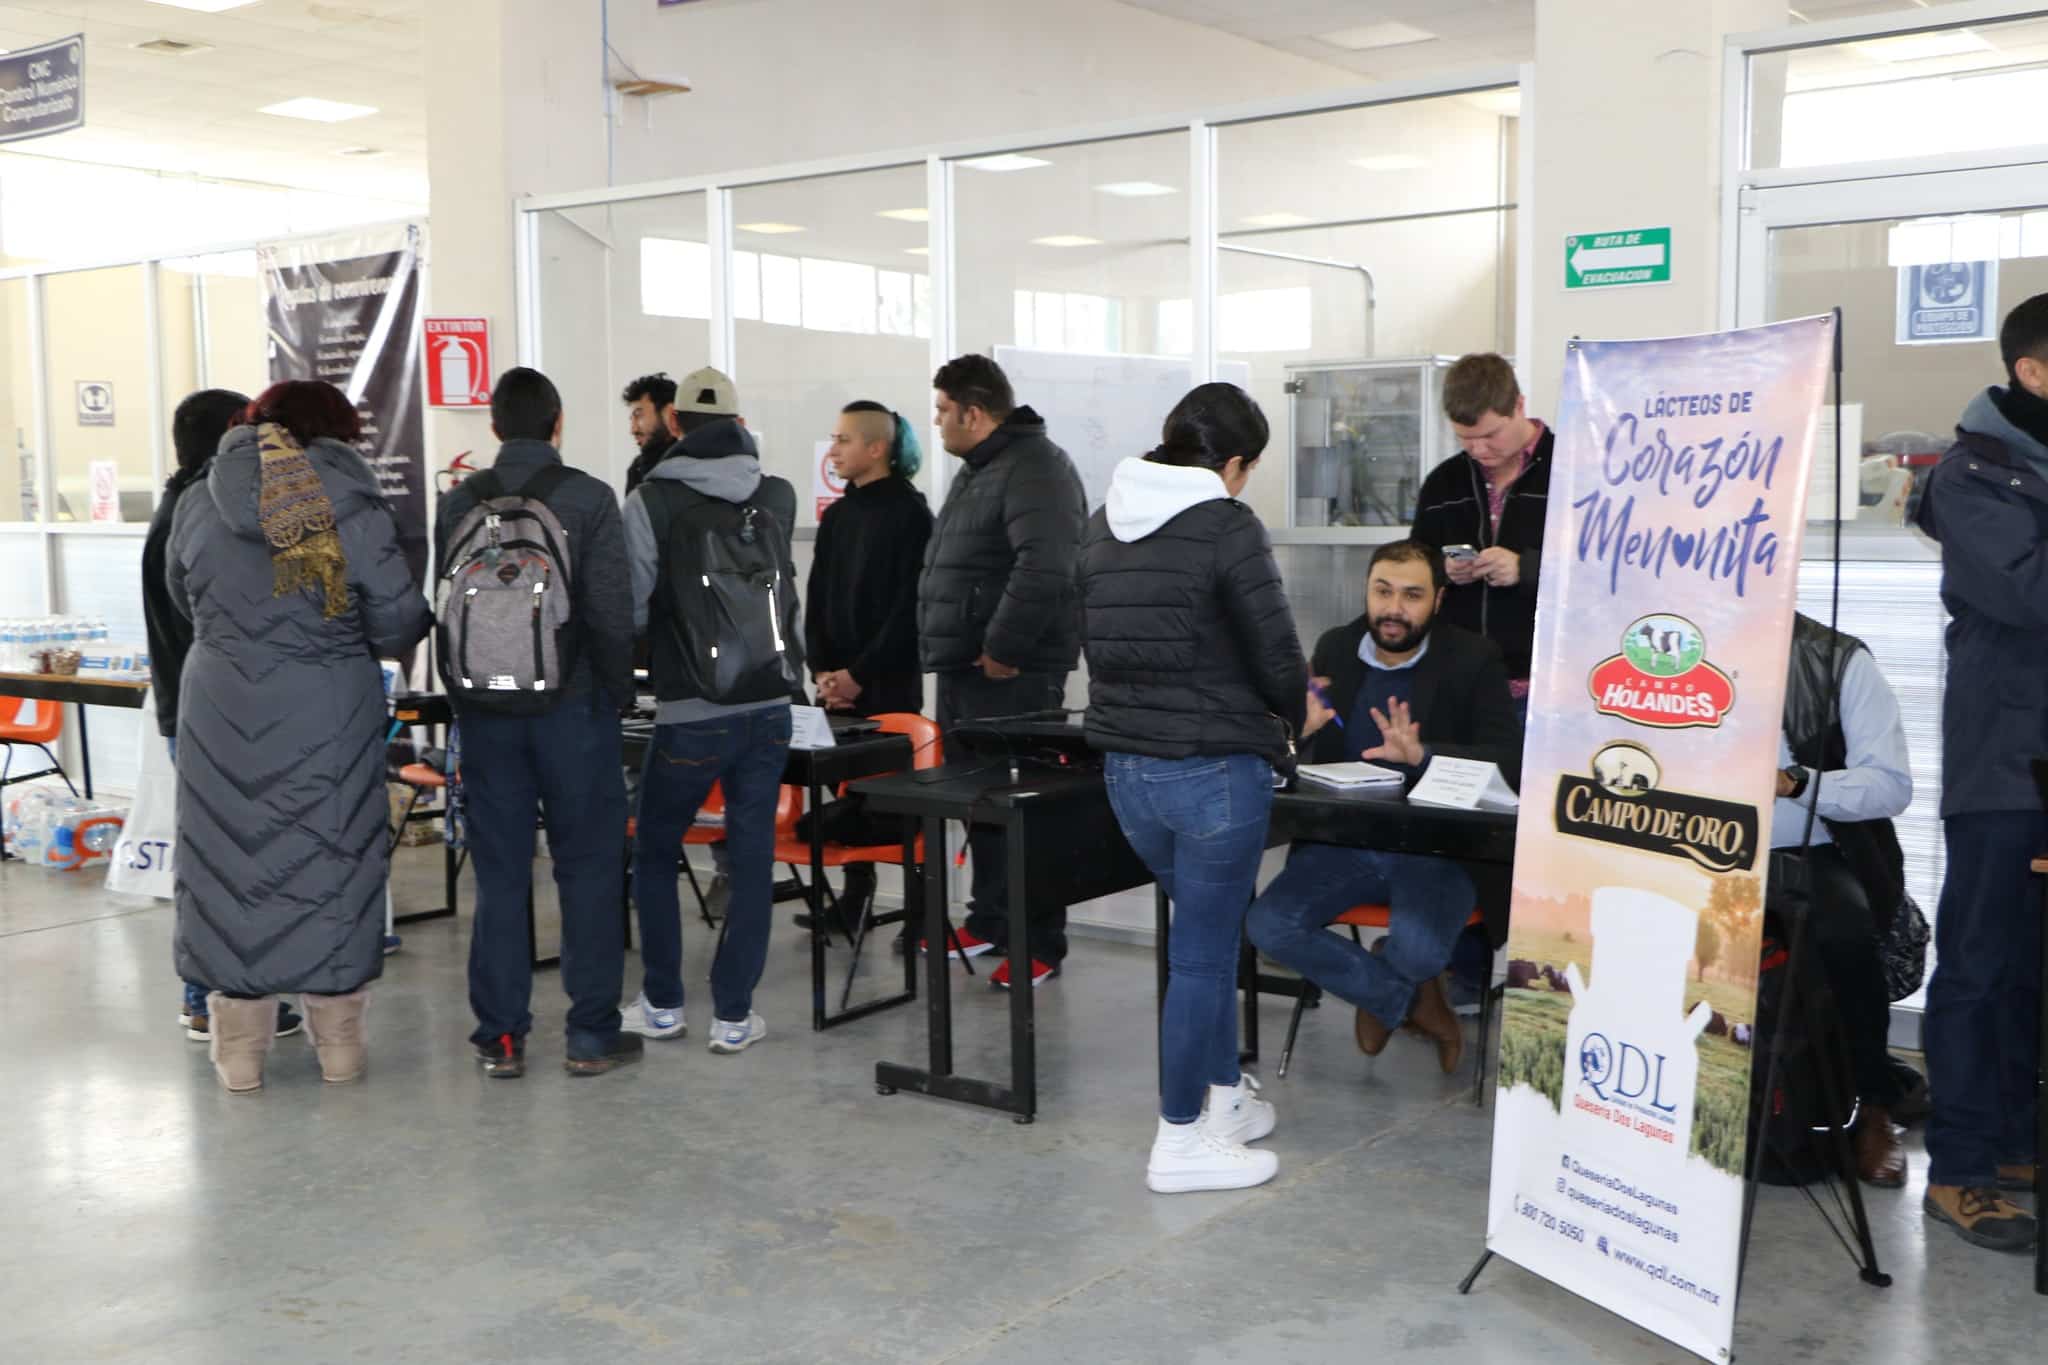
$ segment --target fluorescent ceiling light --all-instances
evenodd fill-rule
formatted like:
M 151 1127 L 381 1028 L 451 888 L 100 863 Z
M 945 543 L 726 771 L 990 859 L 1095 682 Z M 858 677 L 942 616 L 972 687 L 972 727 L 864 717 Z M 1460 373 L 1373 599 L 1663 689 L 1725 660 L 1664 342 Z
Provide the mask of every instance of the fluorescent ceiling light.
M 1002 173 L 1036 168 L 1053 164 L 1044 159 L 1018 154 L 1001 154 L 963 160 L 956 164 L 977 170 Z
M 916 256 L 929 256 L 929 248 L 924 246 L 904 248 L 906 254 L 910 254 Z
M 384 157 L 387 153 L 385 149 L 367 145 L 355 145 L 336 149 L 334 153 L 337 157 L 364 159 Z
M 258 111 L 270 115 L 327 123 L 337 123 L 367 116 L 379 112 L 377 108 L 313 97 L 300 97 L 263 107 Z
M 1033 239 L 1033 244 L 1042 246 L 1063 248 L 1102 245 L 1101 239 L 1077 234 L 1056 234 Z
M 1317 41 L 1350 51 L 1361 51 L 1409 45 L 1434 40 L 1439 36 L 1431 32 L 1402 22 L 1388 21 L 1316 35 Z
M 1099 192 L 1119 197 L 1136 198 L 1170 195 L 1178 192 L 1174 187 L 1149 181 L 1140 180 L 1102 184 L 1095 187 Z
M 924 207 L 908 207 L 879 211 L 878 216 L 899 221 L 921 223 L 929 221 L 929 210 Z
M 206 13 L 217 13 L 255 3 L 257 0 L 150 0 L 150 2 L 191 11 Z
M 1378 172 L 1385 172 L 1418 169 L 1430 164 L 1427 158 L 1411 154 L 1380 154 L 1353 159 L 1350 164 L 1364 170 Z
M 1993 50 L 1991 45 L 1970 29 L 1947 29 L 1922 33 L 1904 34 L 1850 44 L 1858 53 L 1871 60 L 1888 63 L 1907 62 Z
M 807 230 L 801 226 L 775 221 L 764 221 L 752 223 L 737 224 L 738 230 L 763 235 L 778 235 L 799 233 Z
M 1281 228 L 1305 225 L 1315 220 L 1296 213 L 1282 211 L 1259 214 L 1245 217 L 1239 220 L 1245 226 L 1259 228 Z

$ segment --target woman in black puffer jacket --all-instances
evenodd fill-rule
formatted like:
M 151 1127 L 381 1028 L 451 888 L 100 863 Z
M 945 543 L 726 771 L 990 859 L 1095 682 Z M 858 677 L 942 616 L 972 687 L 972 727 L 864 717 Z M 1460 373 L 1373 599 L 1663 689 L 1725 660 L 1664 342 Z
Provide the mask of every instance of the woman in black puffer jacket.
M 1257 1186 L 1277 1173 L 1276 1157 L 1244 1146 L 1272 1132 L 1275 1115 L 1239 1070 L 1233 985 L 1243 924 L 1263 851 L 1276 763 L 1285 761 L 1305 717 L 1308 671 L 1265 531 L 1252 511 L 1237 499 L 1268 441 L 1268 424 L 1254 401 L 1234 384 L 1211 383 L 1193 389 L 1168 416 L 1160 448 L 1117 466 L 1105 506 L 1090 519 L 1079 568 L 1091 693 L 1086 722 L 1090 742 L 1104 752 L 1110 801 L 1127 838 L 1175 905 L 1163 1026 L 1161 1119 L 1146 1171 L 1148 1187 L 1162 1193 Z

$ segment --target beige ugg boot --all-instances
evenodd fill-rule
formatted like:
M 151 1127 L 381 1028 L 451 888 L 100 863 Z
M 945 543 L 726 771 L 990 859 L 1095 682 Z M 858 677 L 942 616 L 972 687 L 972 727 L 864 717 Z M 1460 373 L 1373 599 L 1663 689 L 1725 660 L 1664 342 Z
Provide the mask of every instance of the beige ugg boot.
M 273 1045 L 277 1014 L 276 998 L 270 995 L 255 999 L 236 999 L 213 991 L 208 997 L 210 1024 L 210 1058 L 224 1086 L 232 1093 L 250 1093 L 262 1087 L 265 1058 Z
M 345 995 L 303 995 L 308 1033 L 316 1048 L 324 1079 L 330 1083 L 340 1084 L 354 1081 L 362 1077 L 366 1064 L 366 1046 L 363 1022 L 368 988 L 361 988 Z

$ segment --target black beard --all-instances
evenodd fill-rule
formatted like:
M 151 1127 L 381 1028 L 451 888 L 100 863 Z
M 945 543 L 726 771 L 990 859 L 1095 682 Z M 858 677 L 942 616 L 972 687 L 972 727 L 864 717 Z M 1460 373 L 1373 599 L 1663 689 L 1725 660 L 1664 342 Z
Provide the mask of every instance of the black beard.
M 1419 648 L 1430 632 L 1433 622 L 1433 616 L 1411 627 L 1403 643 L 1397 645 L 1387 643 L 1381 633 L 1381 620 L 1373 620 L 1370 625 L 1370 632 L 1377 648 L 1384 652 L 1396 652 L 1407 653 Z

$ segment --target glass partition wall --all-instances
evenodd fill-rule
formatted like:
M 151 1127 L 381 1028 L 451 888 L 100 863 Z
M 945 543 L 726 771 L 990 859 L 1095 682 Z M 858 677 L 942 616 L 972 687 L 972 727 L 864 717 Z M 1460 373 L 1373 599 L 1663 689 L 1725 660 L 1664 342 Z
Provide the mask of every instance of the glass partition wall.
M 956 353 L 991 353 L 1079 466 L 1092 502 L 1100 502 L 1115 462 L 1151 449 L 1165 413 L 1192 384 L 1216 377 L 1244 384 L 1267 410 L 1274 438 L 1249 496 L 1277 536 L 1376 542 L 1405 526 L 1414 477 L 1359 512 L 1291 497 L 1306 434 L 1293 386 L 1318 368 L 1405 360 L 1411 379 L 1430 358 L 1484 348 L 1514 353 L 1515 175 L 1520 73 L 1501 71 L 1430 83 L 1357 90 L 1182 119 L 526 200 L 520 207 L 522 358 L 566 381 L 574 426 L 624 421 L 617 390 L 635 374 L 712 363 L 730 372 L 768 468 L 796 483 L 806 526 L 832 491 L 820 472 L 819 448 L 839 407 L 858 397 L 885 403 L 929 430 L 931 371 Z M 1349 441 L 1354 463 L 1401 443 L 1404 466 L 1451 453 L 1428 392 L 1409 387 L 1407 415 Z M 926 491 L 941 497 L 948 461 L 930 458 Z

